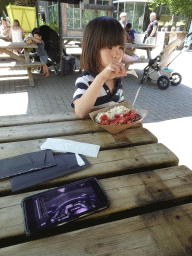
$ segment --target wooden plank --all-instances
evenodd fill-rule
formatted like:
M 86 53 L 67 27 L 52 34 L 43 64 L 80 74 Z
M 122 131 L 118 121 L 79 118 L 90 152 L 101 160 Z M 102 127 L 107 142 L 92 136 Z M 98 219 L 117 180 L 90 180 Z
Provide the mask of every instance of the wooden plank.
M 104 130 L 100 127 L 90 119 L 86 119 L 88 120 L 78 120 L 70 121 L 58 122 L 42 124 L 36 124 L 17 126 L 5 127 L 1 127 L 0 130 L 0 143 L 4 142 L 19 141 L 33 139 L 54 137 L 67 135 L 80 134 L 92 132 L 99 132 Z M 134 128 L 143 126 L 140 122 L 139 124 L 134 126 Z
M 2 116 L 0 119 L 0 127 L 11 126 L 24 125 L 29 124 L 48 123 L 65 121 L 74 120 L 79 120 L 80 118 L 76 115 L 74 111 L 72 111 L 65 113 L 61 112 L 61 113 L 48 114 L 24 115 L 18 115 L 6 116 Z
M 98 157 L 99 158 L 94 158 L 86 157 L 91 164 L 91 166 L 80 171 L 76 172 L 60 177 L 56 179 L 41 183 L 34 186 L 30 187 L 30 190 L 34 190 L 41 189 L 49 187 L 57 186 L 65 183 L 77 180 L 90 177 L 90 176 L 100 178 L 104 177 L 108 177 L 126 174 L 145 170 L 161 168 L 178 165 L 178 159 L 173 152 L 172 152 L 162 144 L 154 143 L 156 144 L 151 144 L 139 146 L 100 151 Z M 11 186 L 9 180 L 0 180 L 0 194 L 11 194 Z M 29 191 L 28 187 L 25 191 Z
M 31 67 L 33 68 L 41 66 L 41 63 L 39 62 L 31 62 L 25 63 L 27 62 L 22 63 L 10 62 L 12 63 L 8 63 L 0 64 L 0 68 L 13 68 L 20 67 L 18 68 L 25 67 Z
M 1 249 L 0 250 L 1 255 L 27 256 L 38 255 L 55 256 L 63 254 L 68 255 L 86 256 L 91 255 L 95 256 L 102 255 L 106 255 L 114 256 L 118 255 L 129 256 L 141 256 L 179 256 L 183 255 L 187 256 L 191 255 L 192 220 L 192 204 L 188 204 L 154 212 L 138 216 L 96 226 L 93 227 L 45 238 Z
M 79 134 L 68 136 L 62 136 L 56 138 L 63 139 L 72 140 L 81 142 L 93 144 L 100 145 L 100 150 L 108 149 L 113 148 L 117 148 L 128 146 L 133 146 L 146 144 L 157 143 L 157 139 L 151 132 L 144 128 L 140 128 L 136 129 L 128 129 L 125 131 L 116 135 L 114 135 L 108 132 L 92 133 L 83 134 Z M 8 143 L 0 143 L 0 159 L 8 158 L 6 156 L 12 157 L 23 154 L 38 151 L 40 150 L 40 146 L 44 143 L 46 139 L 39 139 L 35 140 L 31 140 L 25 141 L 20 141 Z
M 91 220 L 94 225 L 94 219 L 103 218 L 110 217 L 117 213 L 123 212 L 127 211 L 125 216 L 129 216 L 129 210 L 138 209 L 138 214 L 142 213 L 142 207 L 147 208 L 150 212 L 152 204 L 159 202 L 159 199 L 164 202 L 172 200 L 175 202 L 181 200 L 187 196 L 192 194 L 192 171 L 185 166 L 177 166 L 163 169 L 159 169 L 143 173 L 121 176 L 100 180 L 101 185 L 109 198 L 110 202 L 110 207 L 100 212 L 90 215 L 79 221 Z M 20 235 L 24 235 L 23 213 L 20 205 L 23 198 L 39 191 L 22 194 L 9 196 L 0 198 L 0 203 L 1 207 L 0 212 L 0 238 L 3 238 Z M 149 190 L 149 186 L 154 187 L 153 195 Z M 150 181 L 147 185 L 144 181 L 144 177 Z M 154 226 L 149 221 L 148 225 L 154 228 Z M 159 191 L 159 187 L 161 187 L 162 191 Z M 161 234 L 155 234 L 161 237 Z
M 25 62 L 25 58 L 21 57 L 16 54 L 15 55 L 12 51 L 5 49 L 0 49 L 0 51 L 1 51 L 6 54 L 10 56 L 10 57 L 15 59 L 23 63 Z
M 34 43 L 33 44 L 29 44 L 25 42 L 4 42 L 6 41 L 2 42 L 0 46 L 0 50 L 9 49 L 24 48 L 30 49 L 39 47 Z

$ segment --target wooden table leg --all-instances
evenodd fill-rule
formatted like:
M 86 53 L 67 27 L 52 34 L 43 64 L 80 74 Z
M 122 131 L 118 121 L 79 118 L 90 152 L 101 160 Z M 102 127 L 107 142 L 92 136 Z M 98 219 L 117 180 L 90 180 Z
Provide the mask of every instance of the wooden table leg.
M 151 59 L 151 49 L 147 49 L 147 55 L 148 59 Z
M 34 86 L 34 82 L 33 75 L 31 69 L 31 67 L 27 67 L 27 70 L 29 78 L 29 82 L 30 86 Z
M 29 82 L 30 86 L 34 86 L 34 80 L 33 75 L 31 69 L 31 67 L 27 67 L 27 70 L 29 78 Z M 24 51 L 26 63 L 30 63 L 30 59 L 28 49 L 24 48 Z

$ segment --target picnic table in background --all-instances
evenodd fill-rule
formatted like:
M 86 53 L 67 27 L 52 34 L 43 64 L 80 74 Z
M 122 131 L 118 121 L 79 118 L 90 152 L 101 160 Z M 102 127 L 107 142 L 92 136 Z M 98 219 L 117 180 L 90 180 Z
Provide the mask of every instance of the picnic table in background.
M 146 50 L 147 54 L 147 58 L 150 59 L 151 59 L 151 51 L 157 47 L 156 45 L 152 45 L 141 43 L 143 44 L 138 44 L 126 43 L 126 48 L 134 48 L 144 50 Z
M 77 41 L 73 43 L 77 44 L 75 45 L 81 45 L 81 44 L 83 37 L 81 36 L 65 36 L 67 37 L 63 37 L 61 38 L 65 41 L 64 42 L 65 47 L 70 45 L 68 44 L 73 41 Z
M 124 255 L 128 256 L 139 255 L 186 255 L 191 250 L 192 224 L 192 171 L 185 166 L 178 166 L 179 160 L 175 154 L 162 144 L 158 140 L 150 131 L 144 128 L 141 123 L 118 134 L 114 135 L 102 129 L 90 119 L 80 119 L 73 113 L 27 116 L 28 115 L 1 117 L 0 122 L 0 159 L 8 158 L 27 153 L 38 151 L 46 138 L 59 138 L 100 145 L 100 151 L 97 158 L 86 157 L 91 164 L 88 168 L 33 186 L 18 193 L 12 193 L 9 179 L 0 180 L 0 224 L 1 228 L 0 237 L 0 255 L 28 256 L 37 255 L 63 255 Z M 110 201 L 109 208 L 52 230 L 48 230 L 44 233 L 34 238 L 26 238 L 24 234 L 24 227 L 21 201 L 25 197 L 43 190 L 55 187 L 89 177 L 96 177 L 105 191 Z
M 27 72 L 28 72 L 30 86 L 34 86 L 34 81 L 32 73 L 32 68 L 37 68 L 41 66 L 41 63 L 39 62 L 32 62 L 30 61 L 29 52 L 30 49 L 37 48 L 37 45 L 35 44 L 29 44 L 25 42 L 18 42 L 20 43 L 14 42 L 6 42 L 2 40 L 0 40 L 0 52 L 2 52 L 6 54 L 12 58 L 19 62 L 20 63 L 12 63 L 14 62 L 8 63 L 2 63 L 0 64 L 0 68 L 13 68 L 22 67 L 27 68 Z M 17 54 L 12 51 L 16 49 L 24 49 L 24 53 L 22 57 L 21 54 Z

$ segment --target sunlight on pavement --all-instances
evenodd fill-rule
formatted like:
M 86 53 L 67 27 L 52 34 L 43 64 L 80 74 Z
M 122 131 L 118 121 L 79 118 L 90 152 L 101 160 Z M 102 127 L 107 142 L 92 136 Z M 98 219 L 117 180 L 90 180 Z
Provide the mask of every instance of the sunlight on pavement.
M 185 165 L 189 168 L 192 169 L 192 137 L 191 133 L 192 129 L 192 117 L 186 117 L 184 118 L 180 118 L 161 122 L 155 123 L 147 123 L 143 124 L 143 127 L 146 128 L 154 134 L 158 139 L 158 143 L 162 143 L 163 144 L 171 150 L 179 159 L 179 165 Z
M 0 78 L 0 81 L 5 81 L 18 80 L 28 80 L 29 79 L 28 76 L 16 76 L 18 77 L 11 76 L 13 77 L 8 77 Z
M 4 94 L 0 94 L 0 116 L 13 115 L 27 114 L 28 102 L 28 93 L 26 92 L 22 92 L 24 93 L 14 93 Z

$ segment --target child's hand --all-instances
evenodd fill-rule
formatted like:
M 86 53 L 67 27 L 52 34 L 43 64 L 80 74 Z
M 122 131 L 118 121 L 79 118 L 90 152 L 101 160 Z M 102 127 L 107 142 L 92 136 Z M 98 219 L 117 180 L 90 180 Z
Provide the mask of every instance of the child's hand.
M 99 74 L 104 77 L 103 78 L 107 80 L 109 79 L 113 79 L 118 77 L 122 77 L 127 75 L 126 73 L 127 71 L 125 67 L 125 64 L 120 62 L 113 62 L 111 63 Z

